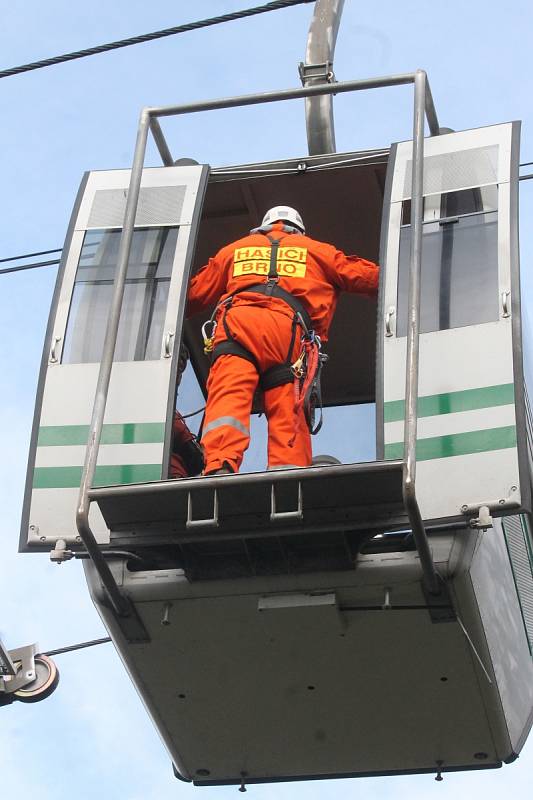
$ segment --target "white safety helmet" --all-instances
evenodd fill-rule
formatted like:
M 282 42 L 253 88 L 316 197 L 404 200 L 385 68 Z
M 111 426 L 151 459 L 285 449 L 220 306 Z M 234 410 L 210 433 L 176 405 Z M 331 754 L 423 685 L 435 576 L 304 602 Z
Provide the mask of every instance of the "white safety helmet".
M 267 211 L 262 221 L 262 226 L 270 225 L 277 221 L 285 222 L 298 228 L 303 233 L 305 233 L 305 227 L 302 219 L 298 211 L 291 207 L 285 206 L 276 206 Z

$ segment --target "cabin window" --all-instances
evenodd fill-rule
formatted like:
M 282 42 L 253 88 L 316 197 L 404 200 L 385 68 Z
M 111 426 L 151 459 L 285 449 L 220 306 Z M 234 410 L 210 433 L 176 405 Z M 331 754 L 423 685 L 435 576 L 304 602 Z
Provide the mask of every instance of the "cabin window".
M 497 186 L 490 186 L 424 197 L 422 256 L 420 332 L 425 333 L 493 321 L 499 318 L 497 224 Z M 407 335 L 407 301 L 411 238 L 411 201 L 404 201 L 402 211 L 402 224 L 400 234 L 397 337 Z
M 178 227 L 160 227 L 134 229 L 114 361 L 131 361 L 159 359 L 173 259 L 176 247 Z M 101 361 L 108 316 L 112 298 L 121 229 L 106 230 L 89 230 L 85 235 L 77 271 L 65 339 L 62 363 L 88 363 Z

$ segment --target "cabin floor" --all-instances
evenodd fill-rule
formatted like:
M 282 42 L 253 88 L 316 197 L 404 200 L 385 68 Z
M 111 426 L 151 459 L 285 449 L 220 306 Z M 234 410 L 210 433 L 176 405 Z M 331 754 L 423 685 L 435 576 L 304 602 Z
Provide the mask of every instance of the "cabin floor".
M 91 490 L 91 496 L 98 504 L 111 533 L 111 546 L 134 550 L 138 558 L 132 560 L 132 569 L 141 569 L 148 558 L 159 564 L 182 568 L 190 580 L 223 579 L 261 575 L 294 574 L 322 569 L 337 570 L 351 569 L 361 548 L 384 530 L 406 527 L 402 493 L 402 462 L 388 461 L 346 465 L 317 466 L 303 469 L 288 469 L 266 472 L 195 478 Z

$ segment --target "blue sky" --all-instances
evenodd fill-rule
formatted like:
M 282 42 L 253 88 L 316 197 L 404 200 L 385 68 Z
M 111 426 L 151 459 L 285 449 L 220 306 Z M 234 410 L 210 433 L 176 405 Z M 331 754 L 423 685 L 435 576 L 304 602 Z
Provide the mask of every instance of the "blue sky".
M 1 127 L 0 257 L 61 246 L 83 171 L 130 166 L 139 111 L 143 107 L 298 86 L 297 63 L 303 59 L 312 6 L 306 5 L 252 19 L 178 36 L 0 81 Z M 61 686 L 49 700 L 33 706 L 14 705 L 1 709 L 0 770 L 4 794 L 60 800 L 74 796 L 84 800 L 98 793 L 112 800 L 165 800 L 194 792 L 210 797 L 225 797 L 237 789 L 193 789 L 172 778 L 169 760 L 110 644 L 56 658 L 61 672 Z M 533 14 L 530 1 L 495 6 L 479 0 L 421 5 L 415 2 L 368 4 L 347 0 L 334 60 L 337 78 L 348 79 L 427 69 L 441 125 L 462 129 L 517 119 L 523 120 L 521 161 L 533 161 L 533 81 L 529 39 Z M 105 635 L 89 599 L 79 563 L 53 566 L 44 555 L 16 555 L 26 459 L 41 349 L 55 275 L 53 267 L 1 278 L 0 306 L 1 494 L 0 634 L 9 648 L 38 640 L 43 650 Z M 0 48 L 2 68 L 248 6 L 247 0 L 204 0 L 194 3 L 93 0 L 90 5 L 61 1 L 10 3 L 1 2 Z M 306 144 L 303 106 L 295 103 L 162 122 L 174 153 L 218 166 L 305 154 Z M 258 798 L 315 797 L 415 798 L 464 798 L 477 791 L 488 798 L 531 790 L 533 736 L 516 763 L 497 772 L 448 775 L 440 785 L 427 776 L 251 787 Z M 405 87 L 336 98 L 337 145 L 339 150 L 386 146 L 411 135 L 412 89 Z M 521 245 L 526 307 L 533 303 L 531 213 L 533 209 L 533 182 L 523 182 L 521 192 Z M 152 149 L 147 164 L 158 164 Z

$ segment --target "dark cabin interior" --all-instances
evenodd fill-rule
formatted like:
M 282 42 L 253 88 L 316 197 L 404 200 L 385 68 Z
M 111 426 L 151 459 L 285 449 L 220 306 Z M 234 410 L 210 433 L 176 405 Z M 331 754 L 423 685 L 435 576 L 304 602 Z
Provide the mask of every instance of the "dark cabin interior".
M 266 210 L 277 205 L 290 205 L 299 210 L 306 226 L 307 235 L 330 243 L 347 253 L 378 261 L 383 200 L 388 153 L 382 150 L 373 152 L 340 154 L 218 170 L 211 173 L 202 214 L 193 269 L 193 274 L 223 246 L 245 235 L 260 223 Z M 377 301 L 360 296 L 343 294 L 340 298 L 325 350 L 331 358 L 322 373 L 323 401 L 325 407 L 375 402 L 376 322 Z M 209 315 L 201 314 L 186 322 L 184 339 L 190 351 L 192 364 L 201 387 L 205 387 L 210 361 L 203 353 L 201 325 Z

